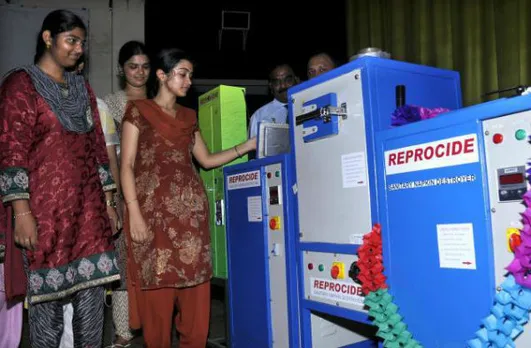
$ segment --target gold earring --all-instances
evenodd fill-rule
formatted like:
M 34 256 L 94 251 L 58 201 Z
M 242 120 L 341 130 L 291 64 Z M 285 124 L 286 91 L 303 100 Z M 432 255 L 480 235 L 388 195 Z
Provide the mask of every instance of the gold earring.
M 46 44 L 46 49 L 48 49 L 49 50 L 51 46 L 51 45 L 48 41 Z

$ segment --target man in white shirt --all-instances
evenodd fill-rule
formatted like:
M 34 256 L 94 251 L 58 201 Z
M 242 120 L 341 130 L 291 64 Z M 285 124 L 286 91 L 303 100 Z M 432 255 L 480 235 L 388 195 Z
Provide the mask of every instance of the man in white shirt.
M 287 89 L 299 83 L 299 79 L 295 74 L 292 68 L 288 64 L 283 64 L 275 67 L 271 72 L 269 76 L 269 86 L 274 98 L 272 101 L 255 111 L 251 118 L 249 128 L 249 138 L 256 137 L 258 129 L 258 122 L 287 123 Z

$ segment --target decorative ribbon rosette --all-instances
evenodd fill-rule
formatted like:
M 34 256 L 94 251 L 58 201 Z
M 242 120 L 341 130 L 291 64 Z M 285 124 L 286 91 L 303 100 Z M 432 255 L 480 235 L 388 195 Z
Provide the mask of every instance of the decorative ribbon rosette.
M 363 244 L 358 250 L 358 260 L 357 265 L 360 271 L 357 278 L 362 285 L 362 292 L 366 295 L 373 291 L 383 288 L 387 288 L 385 276 L 383 274 L 382 249 L 381 228 L 379 224 L 375 224 L 371 232 L 363 236 Z
M 376 335 L 384 340 L 384 347 L 391 348 L 418 348 L 422 347 L 418 342 L 413 339 L 412 335 L 407 329 L 407 325 L 403 322 L 403 318 L 398 313 L 398 309 L 397 305 L 393 303 L 393 299 L 387 290 L 386 278 L 383 274 L 381 228 L 380 224 L 375 224 L 371 232 L 367 234 L 363 237 L 363 243 L 358 252 L 358 258 L 357 265 L 360 271 L 357 277 L 358 281 L 362 284 L 362 292 L 366 295 L 364 303 L 369 309 L 369 315 L 372 319 L 374 323 L 379 329 Z
M 397 108 L 392 114 L 392 126 L 398 126 L 436 117 L 438 115 L 450 111 L 449 109 L 443 108 L 428 108 L 412 105 L 404 105 Z

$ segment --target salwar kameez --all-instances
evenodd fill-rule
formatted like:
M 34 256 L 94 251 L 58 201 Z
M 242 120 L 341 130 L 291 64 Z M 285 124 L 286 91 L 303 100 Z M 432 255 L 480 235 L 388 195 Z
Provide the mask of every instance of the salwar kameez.
M 29 303 L 31 343 L 33 347 L 43 347 L 52 342 L 59 342 L 62 328 L 62 301 L 69 299 L 78 304 L 78 310 L 74 318 L 74 331 L 85 328 L 84 323 L 93 323 L 96 334 L 77 334 L 80 338 L 75 347 L 88 346 L 97 347 L 101 345 L 101 333 L 95 326 L 100 324 L 103 312 L 95 302 L 102 304 L 103 285 L 120 279 L 112 241 L 112 233 L 106 210 L 104 192 L 115 188 L 109 169 L 104 137 L 98 114 L 96 99 L 87 83 L 86 88 L 91 102 L 87 117 L 91 117 L 95 128 L 84 133 L 69 131 L 65 129 L 45 98 L 38 93 L 29 74 L 24 71 L 17 71 L 8 76 L 0 89 L 0 195 L 4 204 L 0 206 L 0 221 L 7 221 L 13 218 L 6 208 L 11 201 L 23 199 L 28 200 L 31 211 L 37 223 L 37 249 L 25 251 L 26 277 L 19 281 L 27 281 L 27 296 Z M 6 263 L 6 267 L 14 267 L 13 263 L 23 260 L 13 260 L 11 265 Z M 13 230 L 8 230 L 3 233 L 13 234 Z M 12 242 L 6 248 L 15 248 Z
M 128 243 L 127 285 L 129 296 L 130 322 L 132 328 L 143 328 L 145 341 L 148 348 L 169 348 L 173 309 L 177 307 L 179 314 L 176 327 L 181 336 L 180 347 L 204 347 L 208 333 L 210 281 L 212 275 L 210 242 L 208 202 L 203 184 L 193 163 L 192 154 L 197 129 L 197 119 L 194 110 L 179 106 L 175 118 L 168 115 L 152 100 L 137 100 L 130 103 L 123 120 L 130 123 L 140 131 L 134 169 L 136 194 L 142 215 L 148 227 L 149 239 L 144 243 L 135 243 L 130 239 L 129 220 L 127 208 L 124 220 L 124 230 Z

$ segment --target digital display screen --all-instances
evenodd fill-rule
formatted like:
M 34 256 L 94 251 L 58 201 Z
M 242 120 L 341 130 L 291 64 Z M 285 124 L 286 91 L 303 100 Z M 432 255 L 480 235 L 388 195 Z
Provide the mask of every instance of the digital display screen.
M 274 186 L 269 188 L 269 193 L 270 205 L 278 205 L 279 203 L 279 195 L 278 186 Z
M 523 173 L 513 173 L 515 174 L 500 175 L 499 177 L 499 181 L 500 185 L 505 185 L 520 184 L 524 183 L 524 177 Z

